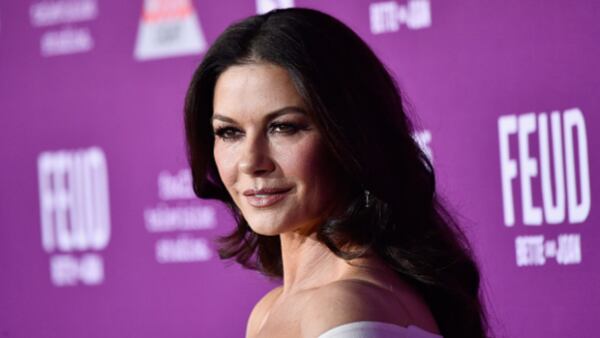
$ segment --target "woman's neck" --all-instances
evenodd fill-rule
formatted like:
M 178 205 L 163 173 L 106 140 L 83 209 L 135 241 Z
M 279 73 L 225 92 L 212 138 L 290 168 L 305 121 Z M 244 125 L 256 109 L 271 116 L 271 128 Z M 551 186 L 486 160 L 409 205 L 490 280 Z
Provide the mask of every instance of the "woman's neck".
M 316 239 L 316 234 L 307 235 L 292 232 L 280 234 L 283 268 L 283 293 L 288 294 L 325 285 L 334 281 L 339 280 L 342 276 L 355 269 L 352 265 L 348 264 L 348 262 L 332 253 L 327 246 Z

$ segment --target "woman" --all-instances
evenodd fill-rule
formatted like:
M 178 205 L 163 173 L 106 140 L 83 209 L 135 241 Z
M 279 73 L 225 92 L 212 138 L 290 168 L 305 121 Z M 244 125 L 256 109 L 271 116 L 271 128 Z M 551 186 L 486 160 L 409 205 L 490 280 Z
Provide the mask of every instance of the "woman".
M 247 327 L 247 337 L 483 337 L 486 333 L 486 322 L 479 296 L 479 273 L 464 237 L 436 198 L 433 170 L 429 161 L 411 137 L 413 131 L 392 77 L 370 49 L 352 30 L 331 16 L 310 9 L 285 9 L 251 17 L 229 27 L 212 46 L 194 75 L 186 97 L 185 120 L 188 151 L 196 195 L 221 200 L 231 208 L 237 220 L 237 229 L 222 240 L 221 257 L 235 259 L 243 265 L 283 279 L 283 284 L 263 297 L 251 312 Z

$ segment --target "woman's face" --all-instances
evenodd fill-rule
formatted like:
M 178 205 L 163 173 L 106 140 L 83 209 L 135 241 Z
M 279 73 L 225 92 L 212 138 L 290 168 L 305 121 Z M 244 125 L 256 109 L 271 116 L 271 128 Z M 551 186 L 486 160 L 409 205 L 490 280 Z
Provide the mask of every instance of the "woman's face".
M 234 201 L 253 230 L 258 234 L 273 235 L 294 231 L 308 233 L 324 218 L 328 216 L 334 202 L 335 190 L 334 171 L 327 155 L 320 133 L 309 116 L 305 105 L 286 70 L 276 65 L 264 63 L 230 66 L 220 76 L 215 85 L 212 122 L 215 135 L 214 156 L 220 177 Z

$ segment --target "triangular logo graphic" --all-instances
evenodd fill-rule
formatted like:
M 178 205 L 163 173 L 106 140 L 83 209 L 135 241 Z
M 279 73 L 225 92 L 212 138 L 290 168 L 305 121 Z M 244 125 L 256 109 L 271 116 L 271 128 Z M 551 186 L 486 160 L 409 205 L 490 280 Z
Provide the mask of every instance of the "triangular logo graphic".
M 144 0 L 143 13 L 141 17 L 137 37 L 134 55 L 135 59 L 140 60 L 154 59 L 201 53 L 206 50 L 207 44 L 198 18 L 190 0 Z
M 261 14 L 266 13 L 272 10 L 280 8 L 289 8 L 294 7 L 294 0 L 256 0 L 257 14 Z

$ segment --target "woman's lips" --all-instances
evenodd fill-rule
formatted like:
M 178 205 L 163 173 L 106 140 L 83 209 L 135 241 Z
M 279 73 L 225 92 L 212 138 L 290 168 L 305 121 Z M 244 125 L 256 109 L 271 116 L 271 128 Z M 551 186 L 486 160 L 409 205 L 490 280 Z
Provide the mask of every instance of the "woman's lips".
M 243 194 L 247 200 L 250 205 L 259 208 L 265 208 L 273 205 L 284 199 L 287 195 L 291 188 L 264 188 L 266 189 L 252 190 L 247 190 L 243 192 Z

